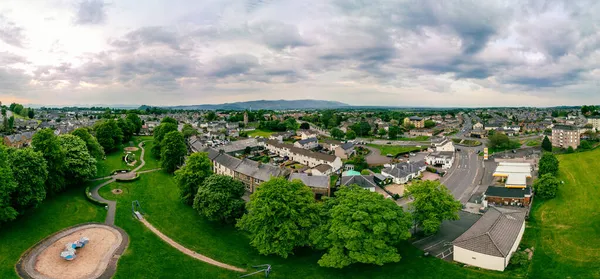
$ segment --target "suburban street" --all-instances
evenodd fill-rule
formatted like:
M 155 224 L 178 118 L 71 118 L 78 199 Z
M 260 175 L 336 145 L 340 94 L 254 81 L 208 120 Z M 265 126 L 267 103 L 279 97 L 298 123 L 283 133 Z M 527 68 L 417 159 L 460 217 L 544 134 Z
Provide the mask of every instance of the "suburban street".
M 466 203 L 475 189 L 479 184 L 480 178 L 483 173 L 482 158 L 478 157 L 477 150 L 482 148 L 480 147 L 460 147 L 461 151 L 457 151 L 453 167 L 449 170 L 447 175 L 440 180 L 451 192 L 456 199 L 461 201 L 461 203 Z

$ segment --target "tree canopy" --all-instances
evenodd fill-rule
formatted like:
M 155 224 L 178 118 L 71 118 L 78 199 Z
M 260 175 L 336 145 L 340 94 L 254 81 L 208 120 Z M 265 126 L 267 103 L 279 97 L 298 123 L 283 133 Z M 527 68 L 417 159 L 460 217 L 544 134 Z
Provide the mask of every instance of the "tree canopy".
M 105 154 L 103 148 L 99 143 L 95 137 L 90 133 L 89 134 L 88 128 L 78 128 L 71 133 L 83 140 L 86 144 L 87 149 L 91 156 L 97 159 L 99 159 L 103 158 Z
M 351 140 L 356 139 L 357 135 L 355 131 L 351 130 L 348 130 L 346 133 L 346 138 L 347 140 Z
M 212 175 L 205 180 L 199 188 L 194 200 L 193 207 L 203 216 L 212 221 L 217 221 L 223 223 L 232 223 L 244 214 L 244 210 L 245 202 L 241 199 L 245 192 L 245 187 L 243 183 L 228 176 L 220 175 Z
M 77 185 L 95 176 L 97 171 L 96 165 L 96 161 L 88 152 L 85 142 L 78 137 L 70 134 L 67 134 L 57 137 L 62 149 L 65 151 L 65 167 L 64 172 L 66 181 L 70 185 Z
M 166 172 L 173 173 L 177 168 L 177 167 L 183 163 L 183 159 L 187 153 L 187 147 L 185 143 L 185 139 L 181 133 L 177 131 L 172 131 L 165 135 L 165 136 L 161 143 L 161 166 Z
M 22 211 L 29 208 L 37 207 L 45 198 L 46 194 L 45 184 L 48 174 L 47 165 L 42 153 L 34 151 L 32 148 L 23 148 L 19 149 L 10 149 L 8 158 L 17 187 L 13 193 L 13 202 L 15 210 Z
M 390 126 L 388 132 L 389 139 L 396 139 L 401 133 L 400 127 L 396 126 Z
M 310 124 L 308 122 L 304 122 L 300 124 L 300 129 L 306 130 L 310 129 Z
M 165 116 L 167 117 L 165 117 L 161 120 L 160 124 L 169 123 L 173 124 L 178 125 L 178 121 L 175 119 L 171 117 Z
M 462 207 L 459 201 L 455 200 L 449 190 L 442 184 L 438 181 L 418 181 L 407 187 L 407 192 L 414 198 L 413 202 L 408 205 L 412 214 L 415 226 L 421 227 L 426 234 L 432 234 L 437 232 L 441 225 L 442 221 L 447 220 L 459 220 L 458 213 Z
M 391 262 L 397 262 L 402 258 L 395 247 L 398 243 L 409 238 L 411 222 L 410 214 L 404 212 L 402 208 L 390 199 L 385 199 L 382 195 L 365 190 L 355 185 L 343 187 L 337 191 L 334 198 L 327 199 L 322 207 L 320 225 L 311 234 L 311 239 L 316 247 L 327 251 L 318 262 L 320 266 L 342 268 L 355 263 L 360 263 L 381 265 Z
M 59 142 L 58 138 L 51 129 L 42 129 L 34 134 L 32 141 L 32 145 L 35 151 L 42 153 L 45 160 L 46 160 L 48 172 L 48 178 L 46 181 L 46 193 L 56 193 L 64 190 L 66 186 L 64 174 L 66 154 L 64 150 Z
M 126 117 L 126 120 L 133 124 L 135 134 L 139 134 L 142 127 L 143 126 L 142 121 L 138 114 L 133 112 L 129 112 Z
M 182 129 L 182 133 L 183 135 L 186 139 L 192 137 L 190 136 L 194 136 L 198 134 L 198 130 L 194 128 L 191 124 L 185 123 Z
M 560 180 L 550 173 L 546 173 L 539 178 L 534 182 L 533 187 L 535 191 L 535 195 L 543 199 L 551 199 L 555 197 L 557 193 L 560 184 Z
M 123 132 L 117 124 L 117 122 L 112 119 L 108 119 L 110 120 L 103 121 L 95 125 L 95 135 L 99 144 L 103 147 L 105 153 L 108 153 L 116 149 L 123 141 Z
M 551 174 L 555 176 L 558 174 L 559 166 L 559 162 L 555 155 L 551 153 L 546 152 L 542 156 L 539 161 L 539 172 L 538 172 L 540 177 L 544 175 L 545 174 Z
M 15 182 L 11 168 L 9 164 L 7 150 L 3 145 L 0 145 L 0 223 L 8 221 L 13 220 L 17 217 L 18 213 L 16 209 L 12 207 L 11 195 L 15 190 L 17 186 L 16 182 Z
M 166 122 L 161 124 L 156 127 L 155 128 L 153 132 L 154 142 L 154 146 L 153 146 L 151 151 L 153 155 L 157 158 L 161 158 L 161 152 L 162 148 L 161 144 L 163 139 L 164 139 L 165 135 L 173 131 L 177 131 L 177 124 L 174 124 L 170 122 Z
M 250 233 L 251 246 L 255 247 L 263 255 L 275 254 L 284 258 L 293 253 L 293 248 L 309 245 L 309 233 L 319 219 L 314 195 L 308 187 L 298 180 L 290 182 L 284 178 L 274 178 L 261 184 L 259 188 L 250 196 L 250 200 L 246 205 L 247 213 L 238 221 L 237 227 Z
M 432 120 L 428 120 L 424 121 L 424 127 L 427 128 L 432 128 L 436 126 L 436 123 Z
M 330 130 L 330 135 L 335 139 L 339 140 L 343 139 L 345 135 L 343 131 L 340 129 L 336 127 L 335 127 Z
M 119 118 L 117 121 L 117 125 L 122 132 L 123 136 L 122 142 L 129 142 L 133 136 L 135 132 L 136 129 L 135 124 L 130 121 L 123 118 Z
M 542 142 L 541 146 L 544 151 L 551 152 L 552 150 L 552 144 L 549 139 L 548 136 L 545 136 Z
M 205 179 L 209 177 L 212 173 L 212 164 L 206 153 L 194 153 L 187 158 L 185 165 L 175 172 L 175 179 L 179 188 L 180 198 L 185 204 L 192 205 L 194 201 L 194 198 L 198 191 L 198 189 Z

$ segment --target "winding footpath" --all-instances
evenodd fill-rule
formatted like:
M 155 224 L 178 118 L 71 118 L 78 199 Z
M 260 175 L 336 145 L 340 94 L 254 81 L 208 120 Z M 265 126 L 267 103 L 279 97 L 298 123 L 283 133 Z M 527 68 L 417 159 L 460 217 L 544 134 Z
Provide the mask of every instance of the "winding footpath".
M 100 196 L 98 192 L 101 188 L 111 183 L 115 182 L 118 178 L 131 179 L 135 178 L 139 174 L 147 173 L 160 170 L 160 168 L 138 172 L 145 164 L 144 156 L 145 152 L 143 146 L 144 140 L 138 145 L 141 150 L 141 164 L 130 172 L 125 174 L 118 174 L 108 177 L 96 179 L 96 180 L 111 179 L 95 187 L 90 191 L 91 197 L 99 201 L 107 204 L 108 210 L 105 222 L 107 225 L 114 226 L 114 221 L 116 213 L 116 201 L 107 200 Z M 183 253 L 189 256 L 209 264 L 234 271 L 241 272 L 245 272 L 245 269 L 240 268 L 220 262 L 208 257 L 191 250 L 178 243 L 161 232 L 146 220 L 142 217 L 139 221 L 160 238 L 171 246 Z

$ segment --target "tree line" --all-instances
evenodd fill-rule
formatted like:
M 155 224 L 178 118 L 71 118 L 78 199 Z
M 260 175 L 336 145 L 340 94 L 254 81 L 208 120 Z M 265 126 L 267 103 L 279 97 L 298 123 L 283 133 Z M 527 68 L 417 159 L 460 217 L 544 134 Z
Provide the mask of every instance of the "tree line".
M 160 160 L 161 167 L 167 172 L 172 173 L 180 166 L 183 165 L 183 161 L 187 153 L 186 137 L 190 136 L 194 133 L 189 126 L 183 130 L 186 134 L 186 136 L 182 133 L 178 131 L 178 121 L 170 117 L 163 118 L 158 126 L 154 128 L 153 134 L 154 140 L 154 145 L 151 150 L 152 155 L 156 158 Z
M 438 231 L 443 220 L 457 220 L 461 204 L 453 198 L 447 188 L 438 182 L 428 181 L 417 182 L 408 187 L 408 193 L 415 199 L 408 212 L 391 200 L 379 194 L 365 190 L 356 185 L 340 187 L 336 192 L 334 197 L 325 198 L 324 202 L 316 201 L 310 188 L 299 180 L 289 181 L 284 178 L 274 178 L 261 184 L 246 204 L 242 198 L 246 189 L 243 183 L 230 177 L 212 173 L 212 164 L 206 153 L 194 153 L 187 160 L 185 165 L 174 173 L 182 202 L 193 207 L 202 216 L 211 221 L 233 225 L 240 229 L 249 233 L 250 243 L 261 255 L 276 255 L 286 258 L 298 248 L 307 246 L 325 252 L 318 262 L 323 267 L 341 268 L 357 263 L 382 265 L 387 263 L 400 261 L 401 257 L 398 250 L 417 228 L 427 234 L 432 234 Z

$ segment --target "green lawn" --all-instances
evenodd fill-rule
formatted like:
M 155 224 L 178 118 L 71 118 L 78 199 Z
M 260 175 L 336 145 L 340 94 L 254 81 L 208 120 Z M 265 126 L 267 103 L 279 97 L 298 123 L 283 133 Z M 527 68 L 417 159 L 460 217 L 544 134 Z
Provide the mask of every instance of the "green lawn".
M 272 134 L 275 132 L 266 131 L 257 129 L 256 130 L 250 131 L 248 132 L 248 136 L 251 137 L 259 136 L 262 137 L 267 138 Z
M 106 155 L 106 160 L 100 159 L 97 163 L 97 173 L 96 177 L 105 177 L 111 175 L 113 171 L 118 170 L 131 170 L 140 165 L 141 148 L 133 153 L 137 159 L 137 163 L 131 167 L 121 158 L 126 155 L 126 154 L 123 148 L 132 146 L 137 147 L 140 142 L 146 140 L 152 140 L 152 137 L 148 136 L 137 136 L 132 138 L 131 143 L 123 144 L 119 146 L 118 150 Z M 145 147 L 148 153 L 150 149 L 147 147 Z
M 15 266 L 21 255 L 39 241 L 56 232 L 67 227 L 86 222 L 103 222 L 107 213 L 104 208 L 93 204 L 86 199 L 84 195 L 84 190 L 86 185 L 79 187 L 46 199 L 37 209 L 32 210 L 24 215 L 18 217 L 15 221 L 0 225 L 0 278 L 19 278 L 15 271 Z M 104 181 L 99 181 L 94 184 L 90 183 L 89 185 L 96 185 Z
M 600 178 L 600 161 L 596 159 L 600 154 L 600 150 L 562 155 L 558 156 L 560 163 L 559 179 L 563 180 L 564 184 L 560 186 L 557 197 L 548 201 L 535 200 L 533 209 L 526 235 L 535 244 L 535 253 L 530 274 L 532 278 L 600 278 L 600 202 L 600 186 L 598 182 Z
M 386 145 L 385 145 L 367 144 L 367 146 L 379 149 L 381 151 L 381 155 L 386 156 L 384 155 L 391 154 L 395 156 L 398 154 L 416 151 L 419 151 L 420 149 L 419 147 L 411 146 Z
M 151 150 L 154 145 L 154 141 L 152 140 L 148 140 L 150 141 L 146 141 L 144 146 L 145 152 L 145 163 L 144 167 L 141 168 L 140 171 L 153 169 L 160 168 L 160 161 L 154 157 L 153 158 Z
M 307 248 L 298 250 L 295 255 L 284 259 L 274 256 L 261 256 L 250 246 L 247 236 L 231 226 L 222 226 L 208 222 L 198 215 L 192 208 L 181 203 L 178 198 L 177 188 L 171 175 L 161 172 L 143 174 L 140 180 L 132 183 L 114 183 L 103 189 L 100 194 L 109 199 L 118 199 L 118 207 L 116 224 L 126 230 L 132 238 L 132 242 L 125 255 L 121 258 L 116 278 L 189 278 L 189 274 L 202 274 L 201 278 L 235 278 L 238 274 L 210 266 L 186 256 L 162 243 L 132 217 L 131 210 L 131 201 L 138 200 L 146 213 L 147 220 L 164 233 L 176 241 L 193 250 L 225 263 L 249 269 L 253 265 L 270 263 L 274 268 L 270 278 L 436 278 L 442 275 L 447 278 L 510 278 L 504 274 L 463 268 L 458 265 L 445 262 L 436 258 L 422 256 L 422 252 L 407 243 L 401 245 L 402 260 L 396 264 L 388 264 L 382 267 L 367 265 L 355 265 L 341 270 L 319 267 L 317 261 L 322 253 Z M 109 191 L 117 187 L 124 190 L 123 194 L 116 196 Z
M 530 140 L 526 142 L 526 146 L 534 147 L 535 146 L 541 146 L 541 142 L 538 140 Z

